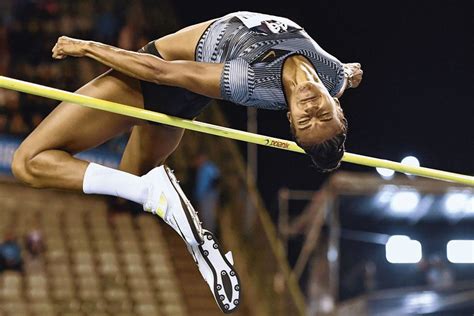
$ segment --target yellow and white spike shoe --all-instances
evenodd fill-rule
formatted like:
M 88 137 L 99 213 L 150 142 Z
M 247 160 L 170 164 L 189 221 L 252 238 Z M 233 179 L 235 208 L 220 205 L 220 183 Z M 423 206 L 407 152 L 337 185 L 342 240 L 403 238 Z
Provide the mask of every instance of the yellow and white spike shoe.
M 149 183 L 148 200 L 143 206 L 144 210 L 158 215 L 180 235 L 186 243 L 192 246 L 196 246 L 203 243 L 203 230 L 199 219 L 197 213 L 194 209 L 182 190 L 175 176 L 169 167 L 165 166 L 155 168 L 141 178 Z
M 210 231 L 204 229 L 204 244 L 196 246 L 188 246 L 188 250 L 196 263 L 201 274 L 208 285 L 214 297 L 217 304 L 223 313 L 231 313 L 237 310 L 240 303 L 241 291 L 241 287 L 239 277 L 233 265 L 234 265 L 232 254 L 230 251 L 224 255 L 218 241 Z

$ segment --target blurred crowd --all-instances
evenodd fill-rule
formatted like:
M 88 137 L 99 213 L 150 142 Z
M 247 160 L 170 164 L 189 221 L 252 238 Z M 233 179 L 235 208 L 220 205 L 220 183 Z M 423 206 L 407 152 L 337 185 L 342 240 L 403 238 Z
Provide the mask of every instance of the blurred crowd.
M 131 1 L 123 0 L 110 0 L 106 1 L 94 0 L 0 0 L 0 74 L 14 78 L 69 91 L 73 91 L 107 70 L 103 65 L 87 58 L 69 58 L 59 61 L 51 58 L 51 51 L 58 38 L 63 35 L 83 39 L 97 41 L 129 50 L 137 50 L 150 41 L 180 29 L 171 5 L 168 1 L 140 0 Z M 0 89 L 0 134 L 10 134 L 26 136 L 58 105 L 57 101 L 4 89 Z M 218 198 L 217 181 L 219 174 L 217 167 L 210 161 L 204 152 L 200 152 L 191 164 L 189 187 L 190 196 L 198 209 L 202 209 L 202 215 L 208 229 L 215 230 L 215 210 Z M 123 147 L 123 139 L 119 138 L 106 143 L 107 148 L 120 151 Z
M 45 250 L 45 245 L 42 233 L 37 229 L 32 229 L 21 239 L 12 231 L 7 232 L 4 237 L 2 242 L 0 244 L 0 272 L 9 270 L 12 271 L 34 273 L 43 271 L 44 265 L 44 261 L 43 254 Z
M 171 7 L 164 1 L 157 2 L 148 0 L 138 1 L 115 0 L 111 1 L 85 0 L 78 1 L 68 0 L 1 0 L 0 5 L 0 74 L 19 79 L 67 90 L 73 91 L 107 69 L 101 65 L 85 58 L 56 61 L 51 58 L 51 50 L 59 36 L 64 35 L 78 38 L 98 41 L 131 50 L 137 50 L 149 41 L 176 30 L 177 26 Z M 59 102 L 0 89 L 0 133 L 8 133 L 22 135 L 29 133 Z

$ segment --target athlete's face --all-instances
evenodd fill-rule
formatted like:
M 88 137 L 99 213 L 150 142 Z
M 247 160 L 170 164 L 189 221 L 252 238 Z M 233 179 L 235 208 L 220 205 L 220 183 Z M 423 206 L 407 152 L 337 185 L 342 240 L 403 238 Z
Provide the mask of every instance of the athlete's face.
M 341 120 L 342 112 L 338 100 L 331 97 L 326 89 L 321 82 L 307 81 L 297 85 L 289 101 L 289 109 L 288 116 L 295 138 L 302 144 L 309 145 L 322 143 L 326 140 L 331 138 L 342 132 L 342 124 Z

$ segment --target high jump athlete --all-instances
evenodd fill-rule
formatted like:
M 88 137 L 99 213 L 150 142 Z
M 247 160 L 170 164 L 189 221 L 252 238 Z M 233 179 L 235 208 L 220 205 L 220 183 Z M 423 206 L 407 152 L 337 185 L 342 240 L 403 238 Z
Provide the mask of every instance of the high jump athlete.
M 298 24 L 286 18 L 251 12 L 235 12 L 217 19 L 191 26 L 151 42 L 138 52 L 124 50 L 97 42 L 60 37 L 52 51 L 53 58 L 62 59 L 70 56 L 91 58 L 113 68 L 79 89 L 77 93 L 189 119 L 195 118 L 212 99 L 224 99 L 241 105 L 273 110 L 285 110 L 296 142 L 305 150 L 320 171 L 329 171 L 338 167 L 344 152 L 347 124 L 338 100 L 347 88 L 357 87 L 362 79 L 362 71 L 359 63 L 344 64 L 321 48 Z M 211 234 L 202 228 L 198 218 L 172 173 L 163 163 L 179 144 L 183 134 L 183 129 L 149 123 L 136 119 L 63 102 L 26 138 L 14 155 L 12 170 L 18 179 L 34 187 L 80 190 L 87 194 L 103 194 L 121 197 L 142 204 L 145 210 L 157 214 L 184 238 L 222 310 L 230 312 L 239 304 L 234 299 L 236 285 L 224 290 L 222 285 L 237 284 L 230 257 L 217 252 L 209 254 L 215 241 Z M 118 170 L 74 158 L 76 153 L 95 147 L 132 128 L 132 132 Z M 227 277 L 219 277 L 220 270 Z

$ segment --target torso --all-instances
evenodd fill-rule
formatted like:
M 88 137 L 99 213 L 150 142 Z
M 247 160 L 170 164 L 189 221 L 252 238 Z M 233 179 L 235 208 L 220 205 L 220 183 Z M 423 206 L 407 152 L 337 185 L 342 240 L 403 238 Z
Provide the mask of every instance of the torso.
M 225 99 L 248 106 L 252 106 L 270 109 L 287 109 L 282 83 L 282 74 L 285 61 L 293 56 L 302 55 L 312 64 L 321 80 L 332 96 L 336 95 L 341 89 L 344 78 L 342 63 L 322 49 L 299 25 L 285 18 L 249 12 L 235 12 L 213 22 L 203 35 L 197 46 L 195 59 L 198 61 L 220 63 L 225 63 L 222 81 L 222 95 Z

